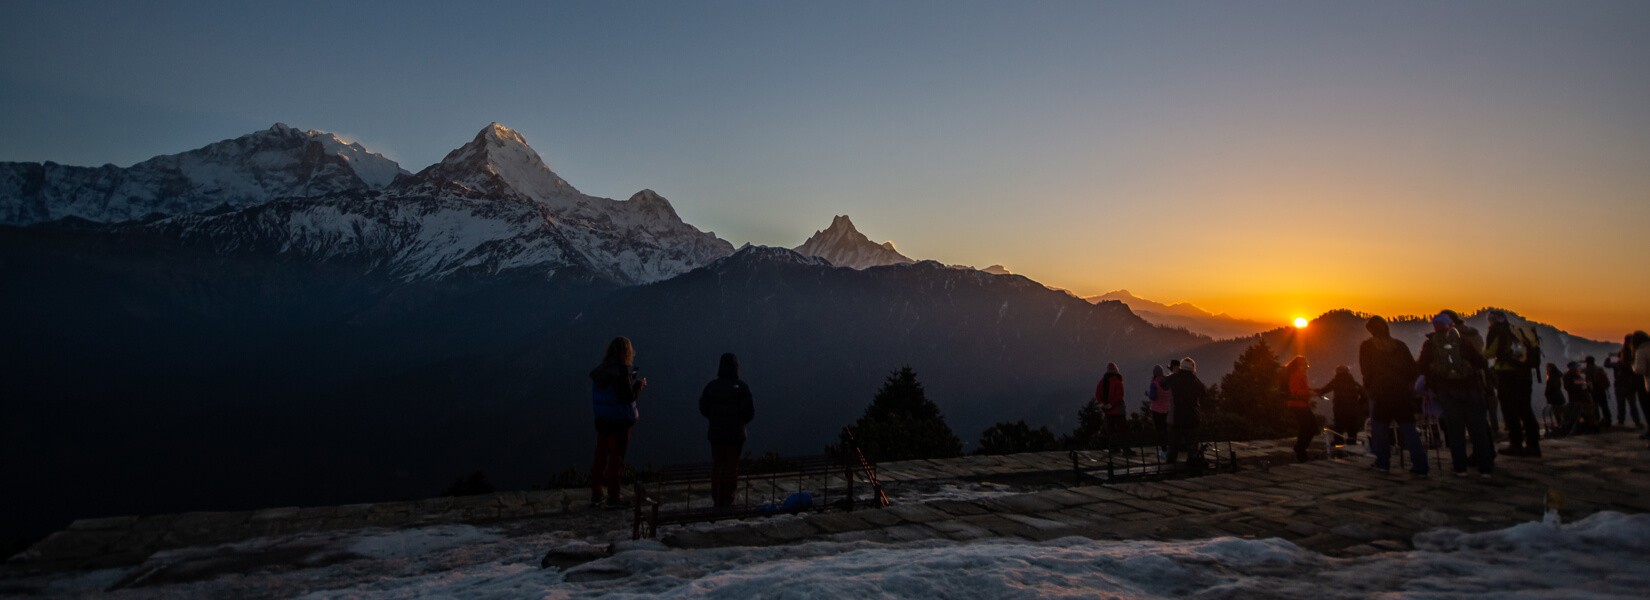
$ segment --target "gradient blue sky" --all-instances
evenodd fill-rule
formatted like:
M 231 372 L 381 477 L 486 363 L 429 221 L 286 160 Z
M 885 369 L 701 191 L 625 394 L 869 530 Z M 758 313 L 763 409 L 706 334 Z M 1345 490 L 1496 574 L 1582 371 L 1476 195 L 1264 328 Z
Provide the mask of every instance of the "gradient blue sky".
M 862 231 L 915 257 L 984 266 L 993 263 L 1086 295 L 1127 287 L 1139 295 L 1276 321 L 1338 307 L 1398 315 L 1496 304 L 1606 340 L 1650 324 L 1645 231 L 1650 219 L 1650 2 L 600 2 L 596 3 L 138 2 L 0 2 L 0 160 L 125 165 L 283 123 L 344 134 L 416 172 L 496 120 L 521 132 L 558 173 L 587 193 L 620 198 L 649 187 L 670 198 L 686 221 L 733 241 L 795 246 L 837 214 L 851 214 Z

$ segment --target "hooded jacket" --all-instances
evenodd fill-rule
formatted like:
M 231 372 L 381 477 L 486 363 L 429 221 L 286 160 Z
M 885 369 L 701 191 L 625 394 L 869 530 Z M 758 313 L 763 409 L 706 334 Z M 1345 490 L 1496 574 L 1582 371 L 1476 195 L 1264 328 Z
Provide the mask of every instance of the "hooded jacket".
M 699 400 L 699 412 L 709 420 L 708 439 L 714 445 L 742 445 L 748 437 L 747 424 L 754 419 L 754 408 L 752 395 L 748 385 L 739 378 L 739 364 L 736 356 L 730 352 L 721 356 L 717 378 L 706 385 Z
M 1414 384 L 1420 374 L 1415 358 L 1407 344 L 1390 336 L 1390 331 L 1385 320 L 1367 326 L 1373 335 L 1359 346 L 1359 367 L 1364 381 L 1366 392 L 1371 398 L 1371 416 L 1378 422 L 1385 423 L 1395 421 L 1403 423 L 1413 422 L 1415 410 Z

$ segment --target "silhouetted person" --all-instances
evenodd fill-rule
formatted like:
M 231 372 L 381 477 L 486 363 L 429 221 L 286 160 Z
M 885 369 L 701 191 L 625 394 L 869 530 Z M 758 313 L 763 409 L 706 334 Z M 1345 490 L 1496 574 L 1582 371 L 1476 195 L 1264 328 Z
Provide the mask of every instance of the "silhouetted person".
M 1293 448 L 1297 462 L 1306 462 L 1309 457 L 1307 450 L 1318 433 L 1319 427 L 1317 416 L 1312 411 L 1314 392 L 1308 381 L 1306 371 L 1308 365 L 1305 356 L 1296 356 L 1282 369 L 1282 387 L 1286 397 L 1286 407 L 1293 417 L 1296 425 L 1296 442 Z
M 1540 456 L 1540 426 L 1531 406 L 1532 379 L 1530 366 L 1527 362 L 1528 349 L 1524 341 L 1515 335 L 1505 314 L 1499 311 L 1491 311 L 1488 315 L 1490 324 L 1486 340 L 1486 358 L 1494 361 L 1492 372 L 1497 392 L 1496 396 L 1506 421 L 1510 444 L 1501 453 L 1513 456 Z
M 1496 397 L 1495 383 L 1487 365 L 1479 369 L 1478 374 L 1480 380 L 1479 393 L 1484 397 L 1489 433 L 1492 441 L 1500 436 L 1500 426 L 1499 404 Z M 1454 310 L 1447 309 L 1440 312 L 1450 319 L 1452 326 L 1456 329 L 1468 346 L 1482 356 L 1489 358 L 1485 353 L 1486 343 L 1484 336 L 1475 328 L 1470 325 Z
M 1359 350 L 1359 366 L 1370 401 L 1372 452 L 1376 458 L 1372 468 L 1389 472 L 1392 429 L 1397 429 L 1411 458 L 1411 473 L 1423 478 L 1430 472 L 1424 449 L 1415 426 L 1415 411 L 1413 383 L 1419 376 L 1414 357 L 1406 343 L 1391 337 L 1389 324 L 1381 316 L 1373 316 L 1365 325 L 1372 336 L 1361 344 Z
M 1347 366 L 1342 365 L 1337 367 L 1335 376 L 1322 388 L 1318 390 L 1318 394 L 1333 394 L 1332 411 L 1333 429 L 1342 439 L 1344 444 L 1355 445 L 1369 412 L 1365 388 L 1356 381 Z
M 1554 363 L 1547 363 L 1546 368 L 1546 380 L 1544 390 L 1544 398 L 1552 411 L 1555 423 L 1555 427 L 1549 437 L 1562 437 L 1571 434 L 1575 425 L 1575 418 L 1574 407 L 1567 402 L 1564 387 L 1565 375 Z
M 1610 381 L 1606 370 L 1596 364 L 1593 356 L 1587 356 L 1583 359 L 1585 364 L 1583 371 L 1587 379 L 1587 388 L 1592 400 L 1601 416 L 1599 424 L 1601 428 L 1612 426 L 1616 422 L 1622 422 L 1613 420 L 1609 405 L 1608 395 L 1610 386 Z
M 1632 349 L 1630 362 L 1632 366 L 1632 370 L 1638 381 L 1638 385 L 1635 389 L 1641 408 L 1647 418 L 1650 418 L 1650 335 L 1643 331 L 1637 331 L 1629 336 L 1628 344 Z M 1650 438 L 1650 430 L 1641 435 L 1641 439 Z
M 1159 460 L 1166 458 L 1168 450 L 1169 422 L 1169 413 L 1172 407 L 1172 395 L 1163 383 L 1165 377 L 1163 367 L 1154 364 L 1151 381 L 1145 395 L 1149 398 L 1149 410 L 1151 414 L 1155 431 L 1159 441 Z M 1179 365 L 1179 360 L 1172 362 L 1171 370 Z
M 1121 438 L 1125 429 L 1126 409 L 1123 378 L 1116 363 L 1107 363 L 1105 372 L 1097 384 L 1094 401 L 1101 407 L 1104 417 L 1103 421 L 1107 447 L 1113 450 L 1121 449 Z
M 605 489 L 607 506 L 622 506 L 622 473 L 632 427 L 639 418 L 636 400 L 647 385 L 647 379 L 639 377 L 634 367 L 635 351 L 627 337 L 616 337 L 609 344 L 601 364 L 591 371 L 593 407 L 597 440 L 591 471 L 592 507 L 602 504 Z
M 738 359 L 733 353 L 725 353 L 720 358 L 717 377 L 706 385 L 699 400 L 699 412 L 710 421 L 707 437 L 711 445 L 713 463 L 711 481 L 713 502 L 718 507 L 732 506 L 736 495 L 739 463 L 743 445 L 747 439 L 747 426 L 754 417 L 753 399 L 749 386 L 741 380 Z
M 1641 416 L 1637 400 L 1638 395 L 1637 390 L 1643 385 L 1632 369 L 1632 344 L 1631 335 L 1624 337 L 1624 344 L 1619 351 L 1606 357 L 1605 366 L 1613 376 L 1613 388 L 1616 398 L 1616 413 L 1619 417 L 1619 421 L 1624 427 L 1630 413 L 1636 428 L 1643 428 L 1644 422 Z
M 1173 401 L 1169 419 L 1170 439 L 1168 454 L 1168 462 L 1172 465 L 1177 462 L 1179 453 L 1183 450 L 1190 452 L 1198 452 L 1196 438 L 1199 426 L 1199 406 L 1208 390 L 1196 374 L 1196 362 L 1188 357 L 1181 360 L 1178 368 L 1164 380 L 1163 384 L 1171 393 Z
M 1589 384 L 1588 376 L 1579 363 L 1572 361 L 1568 365 L 1563 377 L 1563 388 L 1569 401 L 1570 409 L 1574 416 L 1574 425 L 1571 429 L 1571 433 L 1595 433 L 1599 431 L 1599 417 L 1597 407 L 1588 388 Z
M 1462 477 L 1467 476 L 1468 462 L 1465 437 L 1470 435 L 1473 446 L 1472 461 L 1482 477 L 1487 478 L 1493 473 L 1495 452 L 1488 428 L 1486 402 L 1483 393 L 1482 372 L 1489 366 L 1482 354 L 1466 342 L 1447 314 L 1441 313 L 1432 320 L 1434 332 L 1428 335 L 1418 360 L 1418 366 L 1425 374 L 1426 384 L 1444 413 L 1442 421 L 1452 460 L 1452 473 Z

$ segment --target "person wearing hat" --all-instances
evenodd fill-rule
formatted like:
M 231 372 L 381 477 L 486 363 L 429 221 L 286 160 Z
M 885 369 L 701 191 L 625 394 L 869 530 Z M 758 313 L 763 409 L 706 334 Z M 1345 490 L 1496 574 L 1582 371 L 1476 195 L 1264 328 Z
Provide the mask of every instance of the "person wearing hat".
M 1318 390 L 1319 395 L 1333 395 L 1332 409 L 1333 429 L 1345 445 L 1357 445 L 1358 436 L 1369 413 L 1365 388 L 1356 381 L 1347 365 L 1341 365 L 1336 368 L 1335 375 L 1325 386 Z
M 1181 360 L 1174 373 L 1164 379 L 1163 386 L 1168 389 L 1172 398 L 1172 406 L 1169 414 L 1170 436 L 1168 455 L 1168 464 L 1175 465 L 1182 450 L 1196 451 L 1196 435 L 1199 424 L 1199 406 L 1207 391 L 1207 387 L 1196 374 L 1197 363 L 1189 356 Z
M 1489 431 L 1482 375 L 1488 364 L 1481 352 L 1468 343 L 1449 314 L 1439 313 L 1432 321 L 1434 332 L 1428 335 L 1422 346 L 1417 365 L 1425 375 L 1426 385 L 1443 411 L 1443 423 L 1452 461 L 1452 472 L 1459 477 L 1467 477 L 1469 464 L 1466 446 L 1467 435 L 1473 444 L 1472 462 L 1482 478 L 1489 478 L 1493 472 L 1495 455 L 1494 444 Z

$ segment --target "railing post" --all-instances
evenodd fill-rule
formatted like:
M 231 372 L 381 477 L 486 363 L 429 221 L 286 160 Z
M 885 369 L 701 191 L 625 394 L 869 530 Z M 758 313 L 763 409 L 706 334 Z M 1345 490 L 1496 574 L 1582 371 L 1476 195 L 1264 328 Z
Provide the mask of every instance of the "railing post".
M 1071 462 L 1073 473 L 1073 486 L 1082 486 L 1081 470 L 1079 464 L 1079 458 L 1077 452 L 1071 449 L 1068 453 Z

